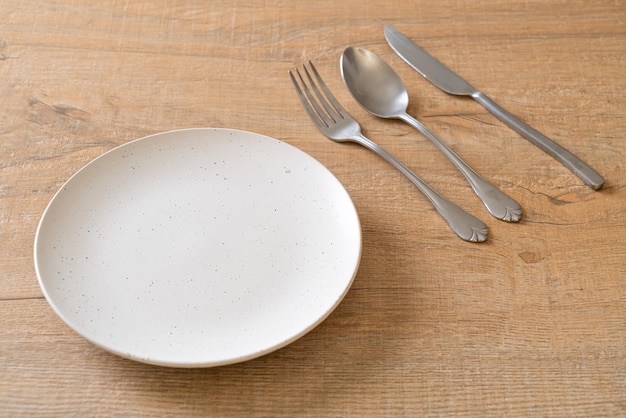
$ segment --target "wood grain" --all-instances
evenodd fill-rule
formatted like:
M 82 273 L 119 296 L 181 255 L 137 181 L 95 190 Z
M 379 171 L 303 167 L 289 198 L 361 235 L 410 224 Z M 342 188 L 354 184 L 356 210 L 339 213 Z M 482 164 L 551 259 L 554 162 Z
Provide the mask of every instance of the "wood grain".
M 391 1 L 151 1 L 0 0 L 0 412 L 4 416 L 537 416 L 626 416 L 626 140 L 626 3 L 620 0 L 570 1 L 559 0 Z M 148 134 L 185 127 L 227 127 L 257 132 L 283 140 L 314 156 L 336 175 L 352 196 L 362 221 L 364 244 L 360 271 L 346 299 L 322 325 L 286 348 L 247 363 L 211 369 L 181 370 L 148 366 L 112 356 L 82 339 L 57 318 L 40 292 L 33 265 L 33 242 L 39 218 L 55 191 L 79 168 L 108 149 Z M 348 45 L 364 46 L 385 58 L 404 79 L 411 96 L 410 110 L 480 173 L 522 204 L 525 218 L 518 224 L 507 224 L 490 217 L 455 168 L 428 141 L 403 123 L 376 119 L 358 106 L 342 84 L 337 59 Z M 441 192 L 483 220 L 491 230 L 488 242 L 479 245 L 461 242 L 411 184 L 378 157 L 357 146 L 336 144 L 325 139 L 308 120 L 289 82 L 287 70 L 311 58 L 341 102 L 362 123 L 365 134 L 391 151 Z M 387 47 L 381 30 L 391 23 L 500 104 L 592 165 L 606 180 L 605 190 L 594 192 L 569 171 L 496 120 L 474 101 L 447 96 L 415 73 Z

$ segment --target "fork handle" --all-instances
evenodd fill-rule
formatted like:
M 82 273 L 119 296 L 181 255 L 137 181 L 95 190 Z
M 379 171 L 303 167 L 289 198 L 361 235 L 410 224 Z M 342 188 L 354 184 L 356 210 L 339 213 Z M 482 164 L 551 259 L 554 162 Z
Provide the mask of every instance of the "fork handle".
M 356 142 L 376 153 L 392 165 L 408 178 L 429 200 L 437 211 L 446 221 L 452 230 L 463 240 L 473 242 L 481 242 L 486 240 L 488 235 L 488 230 L 486 225 L 480 220 L 467 212 L 440 194 L 401 162 L 377 144 L 361 134 L 352 138 Z

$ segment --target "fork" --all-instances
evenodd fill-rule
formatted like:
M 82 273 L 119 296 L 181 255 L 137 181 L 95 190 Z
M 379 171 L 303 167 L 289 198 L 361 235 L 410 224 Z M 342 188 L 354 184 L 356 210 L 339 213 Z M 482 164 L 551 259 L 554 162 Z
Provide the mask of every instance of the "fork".
M 463 240 L 473 242 L 481 242 L 487 240 L 488 230 L 484 223 L 444 197 L 397 159 L 377 144 L 363 135 L 359 123 L 343 108 L 330 91 L 312 62 L 308 61 L 308 69 L 306 64 L 302 64 L 302 72 L 297 68 L 289 72 L 292 82 L 303 105 L 312 120 L 321 132 L 330 139 L 337 142 L 354 142 L 374 152 L 391 164 L 409 179 L 424 195 L 428 199 L 454 232 Z

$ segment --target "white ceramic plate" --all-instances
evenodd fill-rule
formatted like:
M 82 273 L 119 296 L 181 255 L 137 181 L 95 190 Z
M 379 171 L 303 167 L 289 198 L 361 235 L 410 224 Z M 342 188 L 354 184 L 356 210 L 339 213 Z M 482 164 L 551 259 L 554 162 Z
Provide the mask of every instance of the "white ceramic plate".
M 64 322 L 89 341 L 123 357 L 152 364 L 179 367 L 208 367 L 244 361 L 274 351 L 304 335 L 327 317 L 345 296 L 357 272 L 361 250 L 361 228 L 355 208 L 345 189 L 327 169 L 309 155 L 281 141 L 253 133 L 223 129 L 190 129 L 163 133 L 139 139 L 116 148 L 89 163 L 68 180 L 51 201 L 40 222 L 35 243 L 35 265 L 40 285 L 50 305 Z

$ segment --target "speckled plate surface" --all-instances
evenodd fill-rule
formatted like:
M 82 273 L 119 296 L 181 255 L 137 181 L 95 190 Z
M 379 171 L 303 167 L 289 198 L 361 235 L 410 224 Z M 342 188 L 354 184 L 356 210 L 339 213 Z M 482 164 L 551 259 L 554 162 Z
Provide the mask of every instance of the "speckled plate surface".
M 64 322 L 89 341 L 120 356 L 147 363 L 175 367 L 209 367 L 248 360 L 276 350 L 304 335 L 327 317 L 345 296 L 357 272 L 361 251 L 361 231 L 358 216 L 349 195 L 335 177 L 312 157 L 284 142 L 253 133 L 226 129 L 191 129 L 162 133 L 139 139 L 113 149 L 86 165 L 67 181 L 50 202 L 40 222 L 35 241 L 35 265 L 40 285 L 50 305 Z

